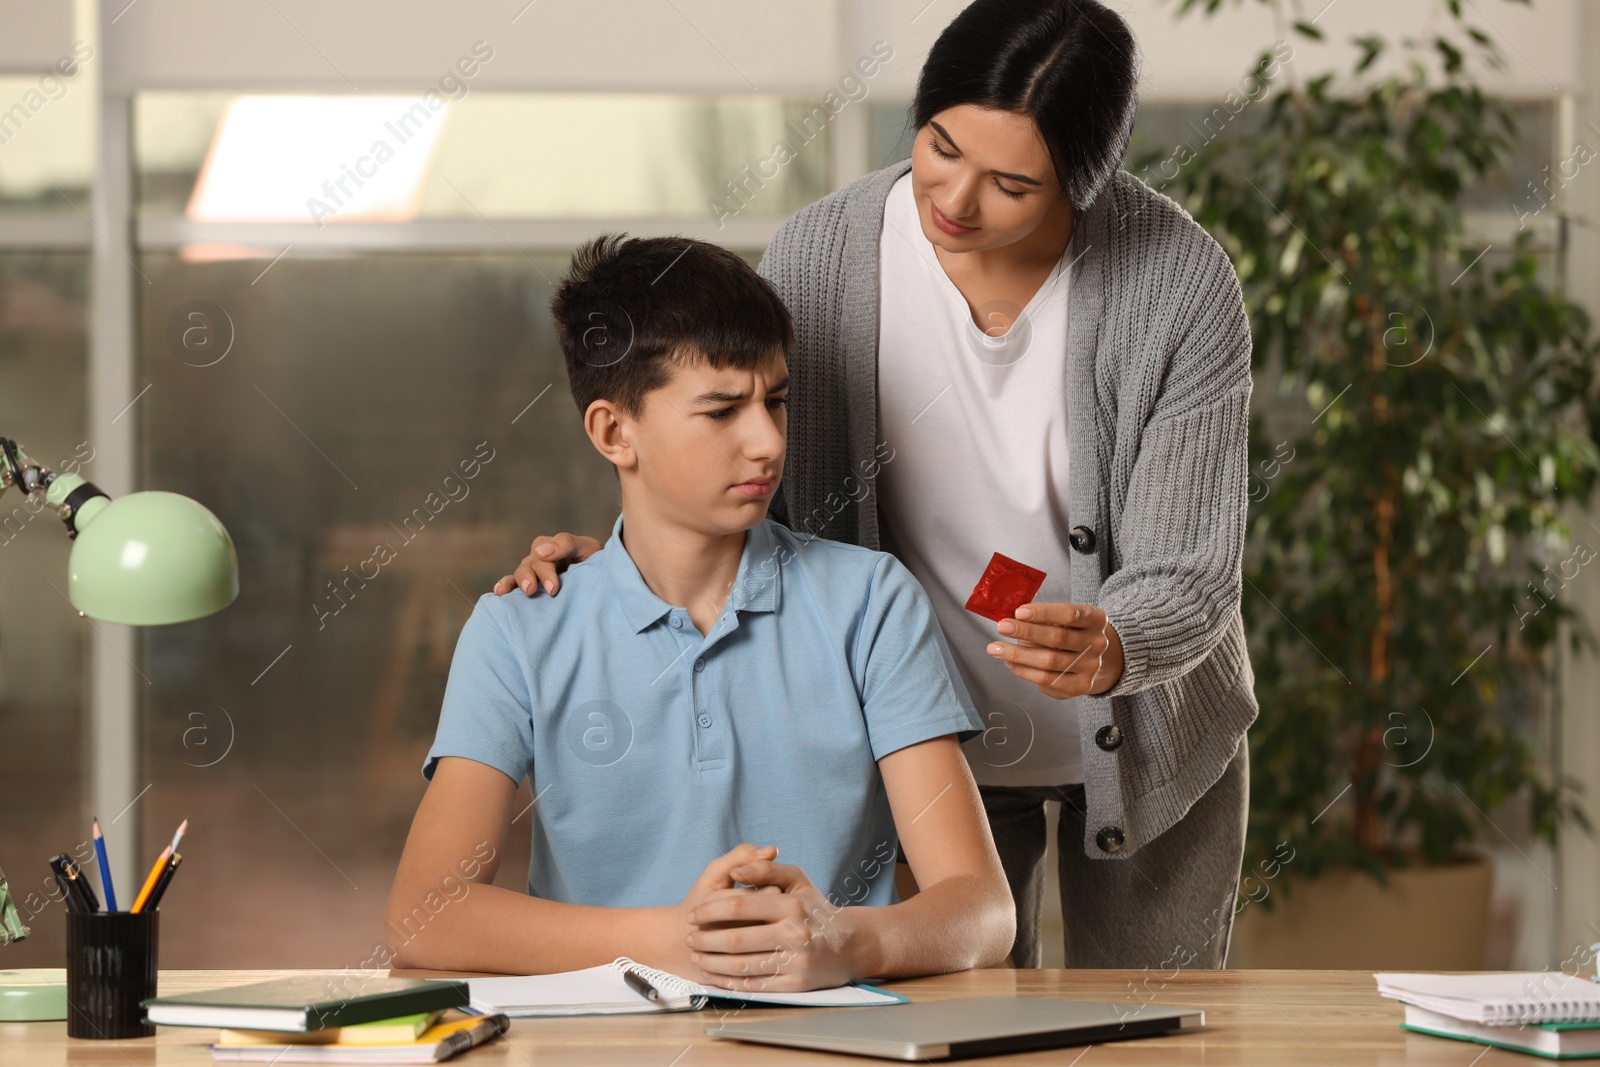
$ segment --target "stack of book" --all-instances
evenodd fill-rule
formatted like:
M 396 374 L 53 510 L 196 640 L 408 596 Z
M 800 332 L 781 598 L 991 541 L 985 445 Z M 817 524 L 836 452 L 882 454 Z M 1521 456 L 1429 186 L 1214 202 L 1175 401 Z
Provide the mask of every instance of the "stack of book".
M 1558 1059 L 1600 1058 L 1600 982 L 1558 971 L 1537 972 L 1446 974 L 1404 973 L 1375 973 L 1380 994 L 1401 1001 L 1405 1006 L 1404 1029 Z
M 469 1003 L 469 988 L 464 981 L 378 978 L 338 975 L 294 977 L 144 1001 L 148 1022 L 160 1025 L 215 1027 L 221 1031 L 212 1048 L 214 1061 L 285 1063 L 435 1063 L 505 1034 L 510 1025 L 506 1015 L 475 1016 L 456 1011 Z

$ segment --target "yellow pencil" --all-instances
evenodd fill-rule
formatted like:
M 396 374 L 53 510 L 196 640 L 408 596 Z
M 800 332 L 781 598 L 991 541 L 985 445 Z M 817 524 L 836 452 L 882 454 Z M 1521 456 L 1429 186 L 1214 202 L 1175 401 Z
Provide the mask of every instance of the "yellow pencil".
M 172 851 L 171 846 L 167 845 L 162 851 L 145 882 L 131 910 L 132 913 L 138 913 L 151 894 Z

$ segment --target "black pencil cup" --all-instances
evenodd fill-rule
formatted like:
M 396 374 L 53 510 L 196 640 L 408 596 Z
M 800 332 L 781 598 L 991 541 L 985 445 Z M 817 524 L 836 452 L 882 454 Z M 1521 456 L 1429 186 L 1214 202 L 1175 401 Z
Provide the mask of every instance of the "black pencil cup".
M 154 1036 L 155 1026 L 143 1022 L 142 1001 L 156 996 L 159 912 L 154 911 L 67 913 L 67 965 L 68 1037 L 91 1039 L 118 1039 Z

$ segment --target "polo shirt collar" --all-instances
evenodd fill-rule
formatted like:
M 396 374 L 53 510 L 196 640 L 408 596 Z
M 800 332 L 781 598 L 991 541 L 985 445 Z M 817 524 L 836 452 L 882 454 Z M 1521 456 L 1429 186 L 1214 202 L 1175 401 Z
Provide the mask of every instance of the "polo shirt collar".
M 781 564 L 785 562 L 771 528 L 772 519 L 765 519 L 748 532 L 734 584 L 726 606 L 736 611 L 777 611 L 781 598 Z M 623 518 L 619 513 L 601 558 L 614 595 L 624 615 L 638 634 L 673 611 L 673 606 L 662 600 L 649 588 L 622 542 Z

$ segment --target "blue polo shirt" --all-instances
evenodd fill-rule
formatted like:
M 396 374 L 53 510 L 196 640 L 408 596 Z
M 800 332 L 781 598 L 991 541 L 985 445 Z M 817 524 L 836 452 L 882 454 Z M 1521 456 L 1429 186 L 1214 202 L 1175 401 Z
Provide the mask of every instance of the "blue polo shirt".
M 685 611 L 652 593 L 622 543 L 620 516 L 603 551 L 566 570 L 558 596 L 482 595 L 461 632 L 452 663 L 436 736 L 422 770 L 430 779 L 438 757 L 459 755 L 496 768 L 518 783 L 528 774 L 534 794 L 529 894 L 560 902 L 619 907 L 661 906 L 678 903 L 709 862 L 741 842 L 778 845 L 780 862 L 796 865 L 835 904 L 893 904 L 897 834 L 877 760 L 905 746 L 950 733 L 965 741 L 982 729 L 923 589 L 900 561 L 885 553 L 796 534 L 769 518 L 748 531 L 734 585 L 715 625 L 702 637 Z

